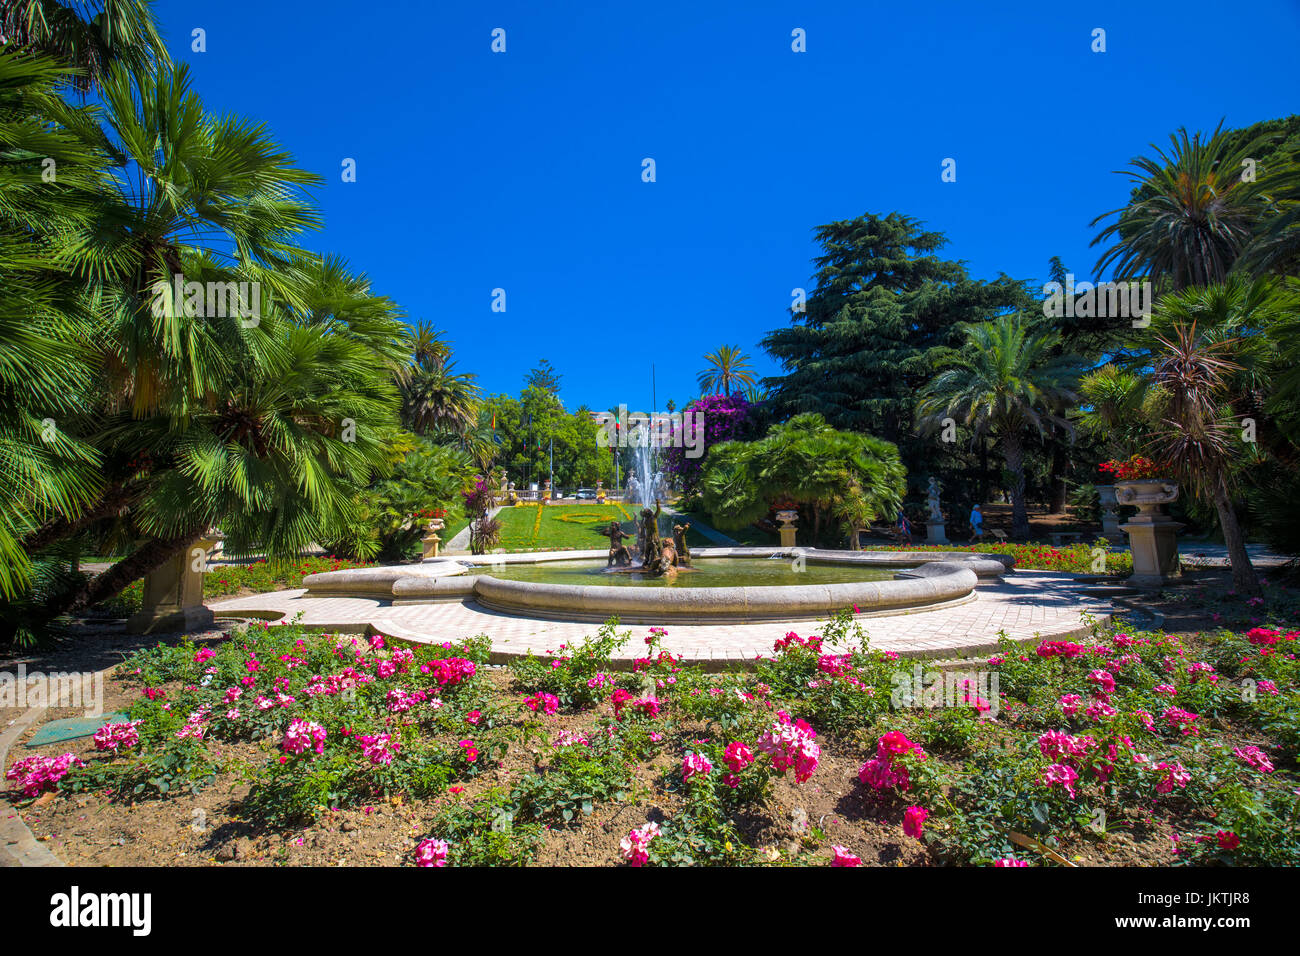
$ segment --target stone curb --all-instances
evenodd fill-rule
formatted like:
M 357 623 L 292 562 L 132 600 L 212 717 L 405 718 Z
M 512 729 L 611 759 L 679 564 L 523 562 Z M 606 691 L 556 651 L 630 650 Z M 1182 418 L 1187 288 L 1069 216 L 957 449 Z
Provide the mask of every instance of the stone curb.
M 44 867 L 64 865 L 49 849 L 36 839 L 6 795 L 8 790 L 0 789 L 0 867 L 16 867 L 31 866 Z M 0 768 L 7 769 L 9 765 L 8 752 L 18 741 L 22 734 L 48 711 L 49 705 L 30 708 L 9 727 L 0 737 Z M 83 693 L 87 679 L 93 680 L 94 674 L 82 677 Z M 105 679 L 113 668 L 102 672 Z
M 8 791 L 0 789 L 0 867 L 22 867 L 26 866 L 47 867 L 63 865 L 45 845 L 36 839 L 5 795 Z M 45 706 L 31 708 L 0 736 L 0 767 L 8 769 L 8 753 L 11 746 L 17 743 L 19 737 L 49 709 Z
M 7 791 L 0 788 L 0 867 L 15 866 L 37 866 L 41 867 L 66 866 L 42 842 L 37 840 L 6 796 Z M 8 752 L 29 727 L 46 714 L 50 704 L 29 709 L 0 736 L 0 768 L 8 769 Z M 88 682 L 94 682 L 97 678 L 107 682 L 119 665 L 115 664 L 104 670 L 83 675 L 81 693 L 83 700 Z

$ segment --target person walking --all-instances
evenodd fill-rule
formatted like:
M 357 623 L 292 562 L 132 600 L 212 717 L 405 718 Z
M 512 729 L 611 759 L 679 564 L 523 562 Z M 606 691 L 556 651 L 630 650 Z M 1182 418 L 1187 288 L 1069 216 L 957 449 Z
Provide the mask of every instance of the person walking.
M 898 544 L 907 545 L 911 545 L 911 523 L 907 518 L 907 512 L 898 508 Z
M 972 528 L 972 537 L 969 543 L 974 544 L 978 542 L 982 542 L 983 528 L 982 530 L 983 519 L 980 504 L 975 504 L 970 515 L 970 521 Z

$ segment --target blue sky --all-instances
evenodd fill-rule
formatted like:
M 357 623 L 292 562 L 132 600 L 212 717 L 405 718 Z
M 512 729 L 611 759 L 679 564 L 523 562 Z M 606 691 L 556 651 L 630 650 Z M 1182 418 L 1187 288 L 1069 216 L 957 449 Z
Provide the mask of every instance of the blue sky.
M 966 261 L 974 276 L 1044 280 L 1050 255 L 1059 255 L 1079 278 L 1094 279 L 1091 218 L 1124 203 L 1127 181 L 1113 172 L 1179 127 L 1239 126 L 1295 110 L 1300 2 L 1261 0 L 1235 8 L 1204 2 L 875 3 L 871 2 L 517 3 L 302 0 L 159 0 L 157 10 L 174 56 L 189 63 L 206 106 L 263 121 L 304 167 L 323 174 L 321 251 L 342 253 L 409 313 L 448 330 L 460 370 L 475 372 L 486 392 L 517 392 L 528 369 L 545 356 L 562 372 L 565 405 L 651 407 L 651 361 L 655 364 L 658 404 L 692 398 L 703 352 L 731 343 L 750 351 L 761 374 L 778 370 L 757 344 L 766 332 L 787 323 L 791 289 L 810 286 L 814 226 L 867 213 L 902 211 L 950 237 L 946 255 Z M 957 160 L 957 182 L 941 183 L 941 161 Z M 341 181 L 343 158 L 356 159 L 357 182 Z M 1106 53 L 1091 52 L 1092 30 L 1106 29 Z M 191 30 L 206 30 L 206 53 L 191 51 Z M 791 51 L 793 29 L 806 30 L 807 53 Z M 506 30 L 506 53 L 490 51 L 494 28 Z M 506 313 L 491 312 L 494 288 L 506 289 Z M 645 157 L 655 159 L 657 182 L 641 182 Z

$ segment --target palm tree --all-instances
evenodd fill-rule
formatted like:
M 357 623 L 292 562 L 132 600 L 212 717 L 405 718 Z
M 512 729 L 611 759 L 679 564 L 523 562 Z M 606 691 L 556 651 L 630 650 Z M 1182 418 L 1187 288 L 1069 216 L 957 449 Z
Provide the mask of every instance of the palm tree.
M 473 374 L 455 372 L 455 362 L 447 361 L 430 367 L 413 370 L 402 386 L 404 419 L 412 430 L 420 434 L 440 434 L 458 440 L 475 425 L 478 415 L 478 390 Z
M 754 386 L 755 379 L 746 354 L 737 346 L 723 345 L 714 352 L 704 354 L 708 367 L 698 375 L 698 384 L 702 394 L 718 393 L 728 395 L 745 386 Z
M 1229 494 L 1229 478 L 1234 450 L 1231 438 L 1236 423 L 1219 409 L 1219 401 L 1226 389 L 1227 375 L 1240 367 L 1226 357 L 1233 343 L 1226 341 L 1208 343 L 1198 338 L 1195 323 L 1189 326 L 1177 325 L 1172 338 L 1157 337 L 1164 350 L 1154 362 L 1152 379 L 1169 394 L 1168 408 L 1151 441 L 1159 460 L 1168 470 L 1214 504 L 1228 549 L 1235 587 L 1252 596 L 1259 595 L 1260 589 Z
M 1235 588 L 1255 596 L 1260 590 L 1231 499 L 1235 471 L 1249 457 L 1240 441 L 1240 413 L 1231 404 L 1264 391 L 1276 361 L 1270 352 L 1276 336 L 1261 331 L 1283 329 L 1294 301 L 1276 294 L 1271 282 L 1233 277 L 1226 283 L 1171 295 L 1162 299 L 1152 321 L 1151 334 L 1158 346 L 1151 360 L 1151 382 L 1162 398 L 1149 446 L 1152 455 L 1195 494 L 1215 508 L 1229 553 Z
M 824 517 L 829 513 L 847 522 L 849 531 L 881 514 L 894 515 L 902 499 L 906 473 L 895 445 L 861 433 L 835 430 L 817 413 L 803 413 L 774 428 L 759 442 L 730 441 L 711 448 L 700 484 L 704 504 L 719 527 L 740 528 L 766 515 L 774 500 L 789 499 L 808 507 L 812 514 L 812 539 L 819 540 Z
M 85 429 L 123 414 L 130 423 L 157 418 L 182 424 L 213 401 L 238 363 L 260 360 L 231 347 L 229 324 L 186 315 L 170 295 L 158 293 L 177 282 L 244 281 L 258 284 L 260 299 L 286 309 L 305 309 L 303 264 L 314 258 L 293 244 L 295 234 L 318 223 L 317 213 L 299 191 L 320 178 L 296 168 L 261 127 L 230 118 L 210 116 L 190 89 L 187 68 L 140 80 L 115 64 L 102 81 L 106 140 L 117 158 L 84 221 L 60 236 L 59 258 L 71 273 L 81 277 L 85 295 L 95 303 L 97 331 L 95 338 L 96 397 L 83 405 Z M 75 517 L 53 516 L 23 540 L 30 554 L 129 506 L 165 455 L 139 446 L 127 428 L 102 428 L 93 442 L 103 455 L 103 479 L 95 502 Z M 264 336 L 239 336 L 245 348 L 267 348 Z M 104 134 L 80 130 L 88 139 Z
M 1097 216 L 1090 225 L 1096 226 L 1109 216 L 1117 216 L 1092 242 L 1092 246 L 1114 239 L 1095 267 L 1099 275 L 1113 264 L 1115 279 L 1126 280 L 1150 277 L 1156 281 L 1167 280 L 1175 290 L 1222 281 L 1251 239 L 1256 227 L 1270 211 L 1259 182 L 1242 182 L 1243 162 L 1255 153 L 1261 141 L 1238 142 L 1239 138 L 1222 132 L 1222 122 L 1210 136 L 1190 135 L 1184 127 L 1170 136 L 1171 148 L 1168 153 L 1151 144 L 1156 156 L 1134 158 L 1126 175 L 1135 182 L 1135 190 L 1127 206 Z
M 66 237 L 86 227 L 109 158 L 81 133 L 93 123 L 89 109 L 69 107 L 57 94 L 67 71 L 49 58 L 11 53 L 0 56 L 0 155 L 7 156 L 0 182 L 0 356 L 0 562 L 0 599 L 12 600 L 32 584 L 33 563 L 22 541 L 44 522 L 78 515 L 94 501 L 102 481 L 100 455 L 68 429 L 71 420 L 83 411 L 93 379 L 92 352 L 87 346 L 95 328 L 93 308 L 64 258 Z M 49 183 L 41 175 L 45 158 L 54 161 L 57 177 Z
M 1141 374 L 1109 363 L 1085 375 L 1079 381 L 1079 390 L 1083 406 L 1076 415 L 1085 432 L 1100 441 L 1107 449 L 1112 458 L 1126 458 L 1138 451 L 1144 441 L 1153 393 L 1148 379 Z
M 1284 275 L 1295 275 L 1300 261 L 1300 162 L 1292 161 L 1266 173 L 1260 184 L 1268 200 L 1276 204 L 1278 214 L 1262 227 L 1241 256 L 1241 264 L 1252 270 L 1252 274 L 1260 276 L 1271 272 Z
M 1078 359 L 1052 354 L 1059 338 L 1055 332 L 1035 326 L 1016 314 L 1002 315 L 990 322 L 958 325 L 966 339 L 964 349 L 939 363 L 944 369 L 922 388 L 917 408 L 920 426 L 937 431 L 948 417 L 972 429 L 975 440 L 988 433 L 1001 447 L 1007 469 L 1012 476 L 1013 536 L 1027 538 L 1030 532 L 1025 496 L 1024 441 L 1031 428 L 1041 436 L 1051 427 L 1070 429 L 1061 413 L 1076 397 L 1071 387 L 1077 375 Z
M 482 474 L 489 474 L 502 440 L 496 436 L 490 411 L 479 403 L 476 421 L 459 436 L 456 445 L 472 459 L 478 472 Z
M 19 47 L 46 54 L 78 71 L 72 78 L 73 87 L 83 95 L 96 85 L 115 61 L 137 74 L 150 74 L 157 68 L 170 68 L 171 62 L 154 17 L 150 0 L 103 0 L 99 2 L 47 0 L 8 0 L 0 10 L 0 37 Z
M 452 351 L 450 344 L 446 341 L 445 334 L 428 321 L 421 319 L 411 331 L 409 344 L 411 359 L 408 370 L 424 370 L 441 367 L 450 359 Z
M 139 79 L 115 64 L 102 79 L 103 132 L 86 125 L 90 113 L 68 117 L 69 126 L 89 143 L 106 142 L 114 163 L 84 199 L 85 209 L 57 231 L 58 263 L 75 279 L 78 295 L 94 313 L 87 340 L 89 379 L 69 389 L 73 404 L 58 429 L 94 450 L 98 474 L 91 496 L 74 507 L 27 494 L 21 506 L 22 549 L 29 557 L 88 534 L 125 541 L 128 555 L 102 575 L 48 595 L 33 615 L 37 621 L 91 606 L 175 555 L 207 527 L 220 521 L 236 553 L 258 547 L 275 556 L 290 556 L 349 520 L 358 489 L 391 464 L 390 435 L 396 430 L 399 399 L 392 373 L 406 360 L 402 326 L 390 301 L 370 294 L 365 277 L 350 274 L 341 260 L 322 260 L 297 246 L 297 234 L 317 224 L 316 211 L 300 190 L 319 181 L 293 164 L 261 127 L 230 117 L 212 117 L 189 90 L 186 69 Z M 256 316 L 208 308 L 196 311 L 160 292 L 176 281 L 193 282 L 211 295 L 214 283 L 249 282 Z M 22 59 L 0 55 L 0 70 Z
M 232 554 L 260 549 L 275 557 L 290 557 L 352 521 L 355 494 L 375 472 L 385 470 L 386 434 L 374 424 L 394 421 L 398 394 L 373 350 L 357 340 L 274 315 L 265 319 L 250 335 L 265 340 L 252 346 L 240 342 L 235 327 L 228 330 L 227 343 L 249 361 L 230 371 L 216 402 L 195 412 L 179 435 L 166 432 L 177 424 L 157 415 L 142 427 L 115 423 L 175 458 L 171 467 L 154 472 L 126 518 L 134 547 L 124 559 L 46 607 L 49 614 L 85 609 L 108 598 L 185 547 L 211 525 L 220 522 Z M 394 320 L 391 333 L 397 335 L 401 325 Z

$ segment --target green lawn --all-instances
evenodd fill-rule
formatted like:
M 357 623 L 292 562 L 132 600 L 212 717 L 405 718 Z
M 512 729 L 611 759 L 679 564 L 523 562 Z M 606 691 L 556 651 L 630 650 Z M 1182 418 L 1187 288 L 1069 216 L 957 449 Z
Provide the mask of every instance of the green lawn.
M 636 534 L 633 519 L 639 509 L 630 504 L 609 503 L 602 505 L 592 504 L 546 505 L 527 504 L 503 509 L 497 517 L 502 527 L 500 547 L 508 552 L 538 550 L 587 550 L 607 547 L 607 539 L 595 533 L 614 520 L 618 521 L 625 531 Z M 752 527 L 738 531 L 724 532 L 743 544 L 759 546 L 775 546 L 778 542 L 776 537 Z M 718 546 L 691 527 L 686 540 L 691 548 Z M 695 521 L 695 516 L 685 515 L 686 520 Z
M 528 504 L 505 508 L 498 514 L 501 530 L 500 547 L 507 551 L 583 549 L 608 548 L 608 540 L 598 535 L 595 531 L 608 525 L 611 520 L 619 521 L 626 532 L 633 533 L 633 507 L 613 503 L 601 505 L 594 503 L 577 505 L 548 505 Z

